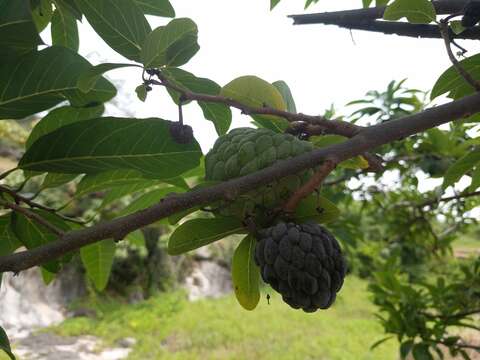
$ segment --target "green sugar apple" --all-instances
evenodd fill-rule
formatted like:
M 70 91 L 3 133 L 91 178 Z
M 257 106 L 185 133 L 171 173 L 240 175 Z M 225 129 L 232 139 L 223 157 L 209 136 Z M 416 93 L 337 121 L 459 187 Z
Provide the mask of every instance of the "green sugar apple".
M 278 161 L 294 157 L 314 149 L 314 145 L 308 142 L 300 140 L 292 135 L 283 133 L 276 133 L 268 129 L 237 128 L 218 138 L 213 147 L 205 157 L 206 181 L 224 181 L 249 174 L 272 165 Z M 297 174 L 293 174 L 265 186 L 253 190 L 240 196 L 233 201 L 216 204 L 217 212 L 222 215 L 229 216 L 236 216 L 243 219 L 246 215 L 257 216 L 265 215 L 270 210 L 278 207 L 285 203 L 294 191 L 306 182 L 313 174 L 314 170 L 310 169 Z

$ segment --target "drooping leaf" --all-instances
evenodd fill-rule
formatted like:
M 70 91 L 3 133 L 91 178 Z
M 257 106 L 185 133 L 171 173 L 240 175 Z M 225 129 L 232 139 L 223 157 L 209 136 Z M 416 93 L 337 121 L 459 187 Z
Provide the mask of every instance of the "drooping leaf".
M 93 283 L 96 289 L 100 291 L 104 290 L 108 282 L 113 262 L 116 246 L 114 240 L 108 239 L 80 248 L 81 259 L 86 271 L 88 277 Z
M 41 268 L 41 273 L 43 281 L 45 285 L 49 285 L 55 278 L 56 274 L 49 271 L 43 268 Z
M 9 213 L 5 215 L 0 216 L 0 256 L 8 255 L 14 252 L 18 248 L 22 245 L 14 233 L 11 229 L 11 217 Z
M 232 261 L 232 280 L 236 297 L 241 306 L 247 310 L 254 310 L 260 300 L 259 281 L 259 269 L 254 260 L 254 256 L 256 239 L 252 235 L 247 235 L 239 244 L 234 253 Z
M 166 68 L 162 70 L 165 76 L 167 77 L 178 86 L 186 90 L 197 93 L 211 95 L 218 95 L 221 90 L 220 86 L 210 79 L 196 77 L 196 76 L 188 72 L 178 68 Z M 201 108 L 206 119 L 213 122 L 218 135 L 222 135 L 227 132 L 231 124 L 232 116 L 230 108 L 224 104 L 208 102 L 198 101 L 198 104 Z M 169 93 L 174 101 L 179 104 L 180 95 L 177 91 L 170 90 Z
M 419 343 L 418 343 L 413 346 L 412 353 L 414 360 L 433 360 L 433 357 L 429 351 L 429 347 L 427 344 Z
M 51 0 L 40 0 L 36 6 L 32 10 L 32 17 L 38 32 L 41 33 L 46 27 L 52 19 L 53 11 Z
M 375 343 L 370 346 L 370 350 L 373 350 L 385 342 L 393 338 L 393 336 L 388 336 L 386 337 L 381 339 L 375 342 Z
M 327 223 L 336 220 L 340 214 L 340 210 L 331 201 L 326 198 L 322 196 L 311 195 L 300 202 L 295 211 L 294 216 L 297 222 L 305 222 L 311 220 L 320 223 Z
M 36 248 L 36 247 L 47 244 L 59 238 L 53 233 L 49 229 L 30 218 L 22 214 L 12 213 L 11 216 L 11 227 L 18 240 L 28 249 Z M 70 227 L 60 218 L 54 214 L 41 210 L 30 210 L 61 230 L 66 231 L 70 230 Z M 54 273 L 58 272 L 60 268 L 59 261 L 54 260 L 42 264 L 43 267 L 49 271 Z
M 0 329 L 0 349 L 4 351 L 9 357 L 12 360 L 16 360 L 15 356 L 14 355 L 11 350 L 10 342 L 7 335 L 5 331 L 1 326 Z
M 142 182 L 121 186 L 116 186 L 111 189 L 106 191 L 106 193 L 103 198 L 103 200 L 98 210 L 106 208 L 109 205 L 119 200 L 125 196 L 130 195 L 143 191 L 151 187 L 151 183 Z
M 280 1 L 281 0 L 270 0 L 270 10 L 272 10 L 277 6 Z
M 336 144 L 341 143 L 347 140 L 347 138 L 343 136 L 339 135 L 324 135 L 322 136 L 313 136 L 308 140 L 311 142 L 317 147 L 320 148 L 325 147 Z M 344 168 L 353 169 L 365 169 L 369 167 L 369 162 L 362 156 L 357 156 L 347 160 L 340 163 L 339 166 Z
M 136 246 L 143 247 L 145 246 L 145 239 L 143 234 L 141 230 L 136 230 L 136 231 L 129 233 L 125 238 L 125 240 L 129 242 L 129 244 Z
M 67 106 L 56 108 L 51 111 L 37 123 L 31 132 L 26 142 L 26 147 L 27 149 L 39 138 L 59 128 L 76 122 L 100 117 L 104 110 L 104 105 L 99 105 L 93 107 L 79 108 Z
M 166 66 L 181 66 L 188 62 L 196 53 L 200 49 L 197 42 L 198 30 L 196 25 L 191 19 L 185 18 L 178 18 L 171 21 L 165 26 L 158 27 L 147 36 L 143 45 L 141 53 L 141 58 L 144 66 L 148 68 Z
M 130 60 L 140 61 L 140 52 L 146 37 L 151 31 L 150 26 L 139 6 L 134 2 L 130 0 L 76 0 L 76 3 L 93 28 L 111 48 Z
M 152 190 L 143 194 L 129 204 L 126 208 L 122 210 L 120 214 L 121 216 L 130 214 L 135 212 L 146 208 L 158 203 L 170 193 L 178 192 L 180 189 L 170 186 L 168 187 L 164 187 Z
M 436 17 L 435 9 L 431 1 L 427 0 L 395 0 L 392 4 L 388 5 L 384 13 L 384 20 L 399 20 L 405 16 L 410 23 L 423 24 L 427 24 L 431 22 L 435 21 Z
M 75 17 L 69 12 L 65 10 L 61 7 L 60 7 L 55 10 L 52 19 L 51 29 L 52 43 L 54 45 L 63 46 L 68 48 L 74 51 L 78 51 L 79 45 L 79 38 L 78 29 Z
M 230 98 L 248 106 L 256 108 L 268 107 L 279 110 L 286 110 L 286 105 L 281 94 L 275 86 L 255 76 L 242 76 L 230 82 L 223 87 L 220 94 L 225 97 Z M 254 115 L 253 117 L 259 124 L 276 132 L 283 132 L 288 126 L 288 122 L 284 119 L 276 116 L 266 115 Z
M 81 93 L 76 86 L 78 76 L 91 66 L 88 61 L 76 53 L 64 47 L 53 46 L 36 53 L 30 53 L 19 60 L 13 59 L 7 59 L 0 64 L 0 119 L 18 119 L 47 109 L 67 99 L 73 105 L 79 107 L 95 103 L 100 103 L 110 100 L 116 93 L 116 89 L 111 83 L 104 79 L 98 82 L 93 90 L 86 94 Z
M 272 83 L 277 89 L 281 94 L 286 105 L 286 109 L 288 112 L 295 113 L 297 112 L 295 102 L 292 94 L 290 89 L 288 85 L 285 81 L 277 81 Z
M 135 2 L 141 9 L 145 14 L 163 17 L 175 17 L 175 13 L 174 9 L 168 0 L 134 0 Z
M 72 181 L 78 177 L 78 175 L 76 174 L 64 174 L 52 173 L 48 173 L 44 180 L 43 181 L 41 187 L 42 191 L 43 189 L 52 188 L 56 188 L 60 186 L 68 183 Z
M 25 54 L 43 43 L 39 36 L 31 14 L 29 1 L 0 0 L 0 57 L 2 57 L 2 62 L 8 56 Z M 0 84 L 4 80 L 0 78 Z
M 120 68 L 129 67 L 141 67 L 135 64 L 121 63 L 103 63 L 98 65 L 93 66 L 79 76 L 78 80 L 77 85 L 80 90 L 85 93 L 89 91 L 94 87 L 96 83 L 102 76 L 105 72 L 116 69 Z
M 26 170 L 49 171 L 62 173 L 93 174 L 105 171 L 122 169 L 131 170 L 136 170 L 147 176 L 159 179 L 166 179 L 175 177 L 190 169 L 197 167 L 202 154 L 198 143 L 194 140 L 187 144 L 180 144 L 175 142 L 170 135 L 170 121 L 155 118 L 145 119 L 138 119 L 105 117 L 107 118 L 85 120 L 58 129 L 40 138 L 30 147 L 19 162 L 19 167 Z
M 473 94 L 475 90 L 458 72 L 452 65 L 440 76 L 433 87 L 431 94 L 431 100 L 443 94 L 448 93 L 448 97 L 454 99 L 458 99 L 465 96 Z M 461 67 L 471 75 L 475 79 L 480 79 L 480 54 L 476 54 L 459 62 Z
M 445 188 L 453 184 L 459 180 L 464 174 L 476 166 L 480 166 L 480 148 L 477 148 L 459 159 L 449 167 L 444 177 L 443 187 Z
M 82 13 L 76 4 L 74 0 L 54 0 L 55 6 L 55 7 L 63 12 L 67 12 L 81 22 L 82 18 Z
M 411 340 L 407 340 L 402 343 L 400 347 L 400 356 L 402 360 L 404 360 L 409 354 L 413 346 L 413 341 Z
M 143 102 L 145 102 L 148 94 L 147 88 L 145 84 L 141 84 L 135 88 L 135 91 L 139 100 Z
M 468 191 L 474 192 L 473 191 L 480 187 L 480 166 L 478 166 L 472 171 L 471 176 L 471 182 L 469 186 Z
M 177 227 L 170 237 L 168 245 L 168 253 L 171 255 L 178 255 L 198 248 L 216 241 L 230 235 L 245 232 L 245 229 L 242 223 L 236 218 L 224 217 L 226 218 L 200 219 L 195 219 L 189 220 Z

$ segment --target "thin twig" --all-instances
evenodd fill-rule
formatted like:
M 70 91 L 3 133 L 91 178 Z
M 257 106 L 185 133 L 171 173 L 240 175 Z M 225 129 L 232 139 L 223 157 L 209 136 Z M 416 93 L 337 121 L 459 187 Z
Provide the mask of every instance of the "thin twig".
M 297 189 L 284 206 L 284 211 L 288 213 L 293 213 L 301 200 L 309 195 L 318 189 L 321 184 L 325 179 L 335 168 L 338 163 L 338 161 L 332 158 L 324 160 L 324 162 L 316 172 L 309 180 L 309 181 L 302 186 L 298 189 Z
M 480 91 L 480 82 L 474 79 L 470 73 L 466 71 L 463 67 L 458 61 L 452 51 L 451 46 L 451 40 L 449 34 L 449 27 L 448 22 L 444 19 L 440 21 L 439 25 L 440 32 L 444 41 L 446 50 L 450 60 L 457 71 L 464 79 L 467 83 L 471 85 L 476 91 Z
M 416 207 L 421 208 L 437 204 L 441 202 L 448 202 L 454 200 L 462 199 L 476 196 L 480 196 L 480 191 L 476 191 L 476 192 L 467 193 L 463 193 L 456 195 L 447 197 L 431 199 L 421 203 L 415 205 Z
M 64 236 L 64 231 L 63 231 L 43 218 L 37 214 L 27 209 L 16 204 L 10 203 L 4 201 L 0 201 L 0 206 L 3 206 L 4 208 L 8 208 L 14 211 L 22 214 L 28 218 L 32 220 L 41 225 L 57 236 Z

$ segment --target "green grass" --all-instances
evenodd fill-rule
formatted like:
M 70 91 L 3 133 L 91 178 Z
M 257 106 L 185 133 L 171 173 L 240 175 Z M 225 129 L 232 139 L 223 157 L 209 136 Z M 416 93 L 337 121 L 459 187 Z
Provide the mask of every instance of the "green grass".
M 333 308 L 328 310 L 309 314 L 290 309 L 277 295 L 271 299 L 269 305 L 264 297 L 255 311 L 249 312 L 241 309 L 232 295 L 216 300 L 205 300 L 192 303 L 187 302 L 182 293 L 164 294 L 137 305 L 124 305 L 113 302 L 97 302 L 95 307 L 102 314 L 98 319 L 76 318 L 67 320 L 60 325 L 49 330 L 61 335 L 76 335 L 91 334 L 103 338 L 107 346 L 124 337 L 134 337 L 138 341 L 130 355 L 129 359 L 271 359 L 338 359 L 345 360 L 380 359 L 385 360 L 397 358 L 397 343 L 393 340 L 388 341 L 372 351 L 368 349 L 374 342 L 385 336 L 373 315 L 374 307 L 369 301 L 365 283 L 351 276 L 346 282 Z

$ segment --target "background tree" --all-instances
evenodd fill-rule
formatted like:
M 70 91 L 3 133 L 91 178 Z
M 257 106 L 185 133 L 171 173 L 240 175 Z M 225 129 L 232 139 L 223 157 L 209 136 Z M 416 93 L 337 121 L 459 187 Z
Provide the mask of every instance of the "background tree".
M 266 226 L 285 216 L 304 221 L 326 222 L 348 252 L 352 270 L 369 278 L 386 332 L 398 336 L 402 358 L 411 352 L 416 359 L 432 359 L 432 353 L 443 354 L 439 345 L 447 346 L 451 353 L 469 357 L 468 349 L 479 350 L 477 345 L 467 343 L 456 331 L 460 327 L 478 329 L 474 315 L 479 313 L 478 261 L 445 264 L 452 241 L 475 221 L 470 211 L 478 205 L 477 190 L 480 185 L 480 152 L 477 138 L 480 101 L 476 54 L 459 61 L 450 49 L 456 38 L 478 39 L 478 4 L 474 1 L 379 1 L 370 9 L 371 1 L 363 1 L 364 9 L 337 13 L 294 16 L 295 23 L 333 23 L 344 27 L 410 36 L 443 38 L 452 67 L 444 72 L 431 89 L 430 100 L 446 93 L 453 101 L 431 107 L 417 90 L 406 90 L 401 83 L 392 82 L 384 93 L 374 92 L 351 106 L 363 106 L 341 120 L 329 110 L 323 117 L 297 113 L 289 86 L 280 80 L 272 84 L 253 76 L 239 77 L 222 87 L 211 80 L 197 76 L 181 69 L 199 50 L 196 25 L 191 19 L 177 18 L 152 31 L 144 14 L 174 18 L 174 9 L 168 1 L 100 0 L 0 1 L 0 73 L 0 119 L 20 119 L 48 110 L 31 132 L 17 168 L 2 175 L 9 183 L 0 188 L 2 199 L 0 272 L 15 272 L 39 265 L 49 274 L 57 273 L 78 250 L 88 276 L 99 290 L 106 287 L 117 242 L 137 230 L 160 222 L 174 226 L 186 216 L 191 216 L 173 231 L 167 248 L 171 254 L 179 254 L 213 242 L 227 235 L 252 232 L 251 217 L 222 217 L 214 210 L 286 176 L 308 170 L 312 175 L 264 220 L 254 216 L 254 224 Z M 288 132 L 308 141 L 313 150 L 227 181 L 215 183 L 204 181 L 204 157 L 191 129 L 183 123 L 183 107 L 196 101 L 206 120 L 213 122 L 220 137 L 230 129 L 232 107 L 252 118 L 254 126 L 278 133 Z M 127 66 L 139 74 L 138 98 L 144 100 L 153 86 L 164 86 L 178 107 L 178 122 L 157 118 L 145 119 L 102 117 L 104 105 L 116 95 L 116 87 L 102 76 L 105 72 Z M 234 253 L 233 270 L 237 297 L 245 308 L 254 308 L 259 299 L 258 272 L 251 253 L 253 238 L 247 236 Z M 92 65 L 78 54 L 77 20 L 85 19 L 109 46 L 131 62 Z M 69 183 L 75 184 L 74 198 L 97 191 L 106 191 L 101 203 L 87 213 L 76 213 L 70 204 L 57 208 L 50 207 L 40 195 L 49 188 Z M 432 192 L 418 192 L 418 177 L 443 177 L 443 184 Z M 23 190 L 27 183 L 40 176 L 44 177 L 36 196 L 27 196 Z M 471 179 L 468 188 L 451 195 L 447 194 L 464 174 Z M 44 47 L 38 33 L 51 23 L 52 45 Z M 7 338 L 2 333 L 0 344 L 11 355 Z M 16 184 L 12 177 L 21 170 L 23 178 Z M 358 177 L 356 189 L 347 180 Z M 397 186 L 384 186 L 393 177 Z M 27 249 L 13 253 L 22 245 Z

